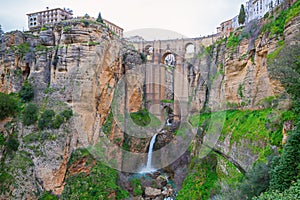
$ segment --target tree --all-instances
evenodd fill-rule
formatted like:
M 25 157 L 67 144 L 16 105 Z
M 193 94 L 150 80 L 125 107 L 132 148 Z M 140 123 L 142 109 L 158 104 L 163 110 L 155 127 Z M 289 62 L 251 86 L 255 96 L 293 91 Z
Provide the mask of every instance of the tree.
M 245 18 L 246 16 L 244 6 L 242 3 L 240 10 L 240 12 L 238 16 L 238 23 L 240 24 L 244 24 L 245 22 Z
M 26 80 L 24 84 L 19 92 L 20 97 L 22 100 L 22 101 L 26 102 L 31 101 L 34 97 L 34 93 L 33 86 Z
M 31 103 L 29 103 L 25 108 L 23 114 L 23 124 L 27 126 L 33 124 L 37 121 L 38 117 L 38 108 L 35 104 Z
M 292 132 L 284 148 L 282 155 L 278 157 L 273 158 L 271 167 L 270 178 L 271 176 L 270 185 L 270 189 L 273 190 L 277 190 L 281 192 L 282 192 L 290 187 L 292 183 L 296 181 L 297 177 L 299 177 L 300 173 L 300 168 L 299 170 L 300 162 L 300 151 L 299 147 L 300 141 L 300 130 L 297 129 Z
M 12 97 L 11 96 L 0 92 L 0 120 L 2 120 L 6 118 L 6 117 L 13 116 L 14 114 L 17 110 L 17 101 Z
M 40 130 L 43 130 L 48 128 L 52 128 L 53 124 L 53 119 L 55 115 L 55 112 L 52 110 L 45 110 L 42 114 L 38 122 L 38 126 Z
M 103 20 L 101 16 L 101 12 L 99 12 L 98 17 L 96 21 L 102 23 L 103 23 Z

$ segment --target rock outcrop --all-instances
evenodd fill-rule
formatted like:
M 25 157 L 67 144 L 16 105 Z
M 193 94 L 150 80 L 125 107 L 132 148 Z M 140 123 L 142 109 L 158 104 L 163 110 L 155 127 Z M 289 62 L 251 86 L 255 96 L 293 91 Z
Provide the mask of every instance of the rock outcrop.
M 77 148 L 95 144 L 99 141 L 103 124 L 108 120 L 108 116 L 111 111 L 111 105 L 116 85 L 130 65 L 141 64 L 141 56 L 130 48 L 117 36 L 101 24 L 92 23 L 88 25 L 79 21 L 67 21 L 56 25 L 51 29 L 32 34 L 17 31 L 5 34 L 1 46 L 0 69 L 0 91 L 5 93 L 18 92 L 26 79 L 34 86 L 35 97 L 34 101 L 41 109 L 51 109 L 58 112 L 68 108 L 73 110 L 74 115 L 70 121 L 56 130 L 37 131 L 35 126 L 24 127 L 21 123 L 15 125 L 18 132 L 18 139 L 20 143 L 19 150 L 28 153 L 33 163 L 30 168 L 33 173 L 29 176 L 38 181 L 17 179 L 14 187 L 10 187 L 6 194 L 19 199 L 31 198 L 35 199 L 39 191 L 47 190 L 59 195 L 62 191 L 67 170 L 74 171 L 76 167 L 68 168 L 67 163 L 73 150 Z M 129 102 L 130 110 L 135 111 L 141 108 L 142 91 L 133 86 L 127 90 L 132 93 Z M 122 145 L 123 133 L 112 120 L 112 133 L 108 138 L 112 141 L 119 137 L 118 142 Z M 131 54 L 130 59 L 122 61 L 124 53 Z M 29 141 L 25 139 L 36 135 L 36 139 Z M 11 172 L 13 176 L 21 176 L 16 174 L 17 170 Z M 40 134 L 45 137 L 40 139 Z M 117 157 L 122 155 L 112 155 Z M 23 174 L 26 178 L 28 174 Z

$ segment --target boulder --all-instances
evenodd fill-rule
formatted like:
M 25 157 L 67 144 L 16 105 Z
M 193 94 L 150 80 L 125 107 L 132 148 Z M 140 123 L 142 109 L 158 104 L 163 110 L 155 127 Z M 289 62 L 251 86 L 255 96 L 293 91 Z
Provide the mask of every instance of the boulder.
M 146 187 L 145 190 L 145 195 L 148 197 L 153 197 L 154 198 L 161 195 L 161 190 L 159 189 L 154 188 L 150 187 Z

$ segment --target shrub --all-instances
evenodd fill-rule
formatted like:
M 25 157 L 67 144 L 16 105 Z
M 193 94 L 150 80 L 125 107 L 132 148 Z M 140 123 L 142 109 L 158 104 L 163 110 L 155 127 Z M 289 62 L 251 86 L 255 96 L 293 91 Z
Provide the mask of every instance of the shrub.
M 9 154 L 13 151 L 17 151 L 19 146 L 19 143 L 16 137 L 16 133 L 13 134 L 8 137 L 8 140 L 6 144 L 7 150 L 7 151 Z
M 23 124 L 26 126 L 28 126 L 35 123 L 37 121 L 38 117 L 38 107 L 33 103 L 29 103 L 25 108 L 23 112 Z
M 141 180 L 137 178 L 133 179 L 130 181 L 130 183 L 133 188 L 133 194 L 134 196 L 138 196 L 142 195 L 143 192 L 142 187 Z
M 67 122 L 73 115 L 73 111 L 70 109 L 68 109 L 63 111 L 62 110 L 61 114 L 64 118 Z
M 226 46 L 228 48 L 235 49 L 237 47 L 241 40 L 239 36 L 232 33 L 231 33 L 229 37 L 228 38 Z
M 129 197 L 128 192 L 123 190 L 119 187 L 117 183 L 118 179 L 118 174 L 116 170 L 109 167 L 105 165 L 101 162 L 96 162 L 92 155 L 90 154 L 88 150 L 79 149 L 72 153 L 71 158 L 68 164 L 69 165 L 81 159 L 86 158 L 87 162 L 83 163 L 84 167 L 91 167 L 91 170 L 89 174 L 84 173 L 84 172 L 76 174 L 70 175 L 66 178 L 66 184 L 62 193 L 59 199 L 104 199 L 125 199 Z M 111 194 L 116 194 L 115 198 L 112 197 Z
M 239 199 L 250 199 L 255 196 L 259 195 L 260 193 L 265 191 L 268 189 L 269 185 L 270 178 L 269 175 L 269 167 L 264 163 L 257 163 L 250 171 L 246 173 L 246 177 L 243 181 L 239 186 L 242 196 L 244 196 Z
M 54 195 L 50 193 L 52 192 L 47 191 L 45 191 L 39 199 L 40 200 L 57 200 L 58 198 Z
M 72 29 L 72 27 L 70 26 L 66 26 L 63 28 L 63 32 L 68 33 L 70 33 Z
M 57 129 L 64 123 L 64 118 L 60 115 L 56 115 L 54 121 L 53 119 L 52 128 Z
M 18 105 L 16 100 L 11 96 L 0 92 L 0 111 L 1 109 L 0 116 L 0 120 L 2 120 L 6 118 L 6 117 L 13 116 L 14 114 L 17 110 L 17 105 Z
M 51 128 L 53 123 L 53 117 L 55 116 L 55 112 L 52 110 L 45 110 L 42 114 L 39 120 L 38 121 L 38 125 L 39 129 L 43 130 L 47 128 Z
M 273 158 L 272 162 L 271 171 L 270 189 L 273 190 L 277 190 L 281 192 L 289 188 L 291 185 L 294 180 L 295 182 L 298 176 L 299 178 L 300 172 L 300 168 L 299 170 L 300 162 L 300 152 L 299 148 L 300 140 L 300 131 L 298 130 L 294 130 L 287 142 L 282 153 L 281 157 L 277 157 Z
M 33 86 L 27 81 L 25 81 L 25 82 L 21 88 L 21 90 L 19 92 L 20 97 L 22 101 L 26 102 L 31 101 L 34 97 L 34 93 Z
M 2 132 L 1 134 L 0 132 L 0 146 L 4 145 L 5 143 L 5 137 Z

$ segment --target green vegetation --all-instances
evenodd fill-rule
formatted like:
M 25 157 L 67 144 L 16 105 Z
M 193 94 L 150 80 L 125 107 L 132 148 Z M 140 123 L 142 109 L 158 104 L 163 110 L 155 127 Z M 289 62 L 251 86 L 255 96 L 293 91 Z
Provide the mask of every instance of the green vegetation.
M 228 133 L 232 133 L 231 142 L 238 142 L 242 138 L 253 140 L 259 140 L 264 141 L 268 140 L 270 132 L 265 126 L 267 120 L 267 116 L 272 112 L 268 109 L 263 110 L 232 110 L 222 111 L 219 113 L 226 112 L 226 116 L 220 138 L 222 141 Z M 206 113 L 202 113 L 204 114 L 191 116 L 190 120 L 191 124 L 195 127 L 204 126 L 207 128 L 209 127 L 207 126 L 210 122 L 210 120 L 214 120 L 211 113 Z M 249 148 L 255 148 L 253 146 Z
M 135 178 L 131 180 L 130 179 L 130 184 L 133 188 L 133 195 L 136 196 L 141 196 L 143 192 L 142 187 L 141 180 L 139 178 Z
M 13 96 L 5 94 L 0 92 L 0 111 L 1 109 L 0 116 L 0 120 L 2 120 L 6 118 L 7 117 L 13 116 L 16 113 L 18 104 L 16 99 Z
M 161 124 L 160 120 L 158 119 L 153 115 L 146 109 L 142 109 L 137 112 L 131 113 L 130 112 L 130 116 L 134 123 L 140 126 L 144 126 L 142 127 L 149 126 L 157 126 Z
M 204 200 L 209 199 L 210 195 L 211 189 L 215 187 L 215 185 L 217 182 L 218 178 L 216 172 L 216 167 L 217 163 L 216 156 L 217 155 L 211 154 L 204 158 L 203 160 L 199 161 L 196 160 L 192 161 L 191 166 L 193 166 L 183 183 L 182 188 L 178 193 L 178 196 L 175 198 L 179 200 L 184 199 L 182 200 L 191 199 L 202 199 Z
M 244 6 L 242 3 L 238 17 L 238 23 L 240 24 L 244 24 L 245 22 L 245 18 L 246 16 Z
M 242 98 L 244 97 L 243 92 L 243 84 L 239 84 L 237 92 L 241 99 Z
M 282 192 L 290 187 L 293 182 L 297 181 L 297 178 L 299 178 L 300 172 L 300 151 L 299 147 L 300 141 L 300 132 L 299 130 L 295 130 L 288 140 L 287 143 L 284 147 L 283 154 L 279 157 L 275 157 L 272 161 L 271 172 L 270 189 L 273 190 L 277 190 L 281 192 Z
M 85 163 L 84 167 L 92 167 L 89 175 L 83 172 L 76 174 L 70 175 L 66 180 L 66 184 L 60 199 L 89 199 L 93 200 L 104 199 L 123 199 L 129 197 L 128 192 L 121 189 L 117 184 L 117 179 L 118 175 L 117 171 L 111 168 L 106 166 L 100 162 L 97 162 L 93 157 L 87 150 L 83 149 L 77 149 L 72 155 L 70 160 L 68 164 L 69 166 L 73 163 L 81 159 L 88 159 Z
M 22 58 L 23 56 L 24 58 L 25 54 L 30 52 L 31 48 L 30 49 L 30 44 L 27 42 L 21 44 L 20 45 L 16 45 L 12 47 L 13 51 Z
M 238 45 L 240 42 L 242 38 L 238 35 L 236 35 L 232 33 L 231 33 L 229 37 L 228 38 L 227 42 L 226 47 L 230 49 L 235 49 Z
M 267 55 L 268 62 L 274 62 L 274 60 L 278 55 L 283 48 L 284 46 L 284 44 L 281 45 L 275 50 Z
M 29 103 L 24 109 L 22 119 L 24 120 L 22 120 L 24 125 L 27 126 L 28 126 L 35 123 L 37 121 L 38 117 L 38 107 L 33 103 Z
M 58 114 L 57 114 L 52 110 L 45 110 L 41 115 L 38 121 L 38 126 L 40 130 L 42 130 L 50 128 L 59 129 L 62 124 L 66 122 L 73 116 L 73 112 L 71 109 L 67 109 Z
M 113 121 L 114 117 L 113 119 L 113 114 L 114 113 L 110 112 L 106 119 L 105 123 L 103 124 L 102 129 L 105 134 L 109 135 L 111 132 Z
M 63 32 L 68 33 L 70 33 L 72 29 L 72 26 L 66 26 L 63 28 Z
M 40 200 L 56 200 L 59 198 L 57 197 L 49 192 L 50 191 L 45 191 L 41 196 L 39 199 Z
M 293 183 L 290 188 L 284 191 L 285 192 L 273 191 L 269 191 L 262 194 L 258 197 L 255 197 L 251 200 L 295 200 L 300 199 L 300 179 L 298 179 L 297 182 Z
M 48 30 L 48 28 L 44 26 L 41 28 L 40 27 L 40 31 L 44 31 Z
M 272 36 L 273 35 L 278 35 L 283 36 L 284 28 L 287 23 L 293 18 L 299 14 L 300 10 L 300 2 L 298 1 L 286 10 L 282 10 L 274 20 L 273 21 L 273 17 L 272 17 L 270 22 L 266 24 L 262 27 L 262 32 L 270 32 Z
M 31 101 L 34 97 L 34 93 L 33 86 L 27 81 L 29 80 L 26 80 L 21 88 L 20 92 L 19 90 L 19 95 L 22 101 L 25 102 Z
M 92 41 L 87 43 L 89 44 L 87 45 L 91 46 L 95 46 L 100 44 L 100 42 L 96 42 Z
M 286 24 L 290 21 L 295 17 L 299 15 L 300 11 L 300 3 L 298 0 L 295 4 L 290 7 L 288 11 L 286 16 L 285 23 Z
M 5 140 L 6 140 L 4 135 L 2 134 L 4 133 L 0 133 L 0 147 L 5 144 Z
M 174 100 L 164 99 L 160 101 L 163 103 L 174 103 Z
M 40 44 L 36 46 L 35 49 L 36 52 L 43 51 L 47 50 L 46 51 L 49 49 L 45 46 Z
M 101 16 L 101 12 L 99 12 L 98 16 L 96 20 L 96 21 L 100 23 L 104 23 L 103 20 Z
M 55 115 L 55 112 L 52 110 L 45 110 L 41 115 L 38 121 L 38 126 L 40 130 L 45 130 L 43 129 L 51 128 L 52 126 L 52 122 Z

